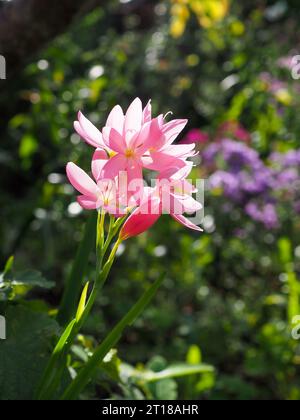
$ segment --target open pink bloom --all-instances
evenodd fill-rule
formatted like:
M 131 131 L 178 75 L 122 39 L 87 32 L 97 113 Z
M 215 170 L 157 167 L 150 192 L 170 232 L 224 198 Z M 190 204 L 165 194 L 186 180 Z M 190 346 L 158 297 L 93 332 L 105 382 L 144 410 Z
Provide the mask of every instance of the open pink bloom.
M 86 209 L 96 209 L 101 208 L 117 217 L 127 214 L 131 209 L 135 209 L 124 224 L 120 234 L 122 239 L 138 235 L 152 226 L 163 213 L 168 213 L 176 220 L 187 227 L 199 231 L 203 230 L 184 217 L 185 213 L 192 214 L 200 210 L 201 206 L 191 195 L 196 191 L 186 178 L 194 164 L 187 160 L 195 155 L 195 144 L 190 141 L 186 144 L 173 144 L 186 125 L 187 120 L 177 119 L 166 122 L 163 114 L 153 119 L 150 100 L 143 110 L 141 99 L 135 98 L 124 115 L 122 108 L 118 105 L 113 108 L 108 117 L 104 128 L 100 132 L 80 111 L 74 125 L 78 134 L 89 144 L 96 148 L 92 160 L 92 172 L 94 180 L 89 177 L 85 172 L 73 163 L 67 164 L 67 175 L 71 183 L 81 194 L 78 198 L 80 205 Z M 158 172 L 157 184 L 155 188 L 143 187 L 143 168 Z
M 150 228 L 159 218 L 164 213 L 170 214 L 176 220 L 183 225 L 191 229 L 198 231 L 203 231 L 200 227 L 196 225 L 183 215 L 185 213 L 193 214 L 201 209 L 203 206 L 192 197 L 192 193 L 198 191 L 185 178 L 190 169 L 185 167 L 176 172 L 172 171 L 167 172 L 159 177 L 157 186 L 153 189 L 149 188 L 145 189 L 146 193 L 140 205 L 129 217 L 126 221 L 122 229 L 120 235 L 122 239 L 126 239 L 144 232 Z
M 77 199 L 79 204 L 85 209 L 89 210 L 103 208 L 106 212 L 118 217 L 122 216 L 128 212 L 128 202 L 126 189 L 122 189 L 116 180 L 106 179 L 98 179 L 98 174 L 102 164 L 103 166 L 107 160 L 105 151 L 97 151 L 97 159 L 94 159 L 92 163 L 92 168 L 93 176 L 97 181 L 96 183 L 88 174 L 75 164 L 71 162 L 68 163 L 66 169 L 67 175 L 70 182 L 76 190 L 82 194 Z
M 149 102 L 143 111 L 141 99 L 137 98 L 131 103 L 124 116 L 122 108 L 118 105 L 113 108 L 109 115 L 105 126 L 102 131 L 103 139 L 106 146 L 111 152 L 112 156 L 103 169 L 103 176 L 106 178 L 113 178 L 119 175 L 120 171 L 127 171 L 129 180 L 142 179 L 142 168 L 143 166 L 142 157 L 147 150 L 151 147 L 151 133 L 154 122 L 151 118 L 151 103 Z
M 102 178 L 114 179 L 121 171 L 126 171 L 128 175 L 128 181 L 136 179 L 142 179 L 142 171 L 143 167 L 160 172 L 170 167 L 177 169 L 183 168 L 186 164 L 186 160 L 195 155 L 195 144 L 172 144 L 177 137 L 185 127 L 187 120 L 182 120 L 178 119 L 165 123 L 163 115 L 152 119 L 151 102 L 149 101 L 144 110 L 140 99 L 136 98 L 131 104 L 124 115 L 122 108 L 118 105 L 113 108 L 108 117 L 105 126 L 101 133 L 80 111 L 78 115 L 78 121 L 75 121 L 74 126 L 78 134 L 89 144 L 93 146 L 107 151 L 110 156 L 110 158 L 103 167 Z

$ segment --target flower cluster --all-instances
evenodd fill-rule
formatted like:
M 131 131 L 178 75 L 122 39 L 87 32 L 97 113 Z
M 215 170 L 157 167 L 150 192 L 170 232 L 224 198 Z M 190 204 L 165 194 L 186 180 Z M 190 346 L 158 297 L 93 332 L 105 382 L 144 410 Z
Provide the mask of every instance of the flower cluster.
M 143 108 L 140 98 L 135 98 L 124 115 L 122 108 L 118 105 L 113 108 L 108 117 L 105 125 L 100 132 L 80 111 L 73 127 L 84 141 L 96 149 L 92 158 L 91 169 L 94 180 L 74 163 L 67 163 L 67 175 L 71 183 L 81 194 L 78 198 L 79 204 L 86 209 L 100 209 L 118 218 L 125 217 L 131 212 L 121 230 L 121 239 L 140 234 L 152 226 L 158 219 L 162 213 L 168 213 L 182 224 L 194 230 L 201 231 L 201 229 L 184 216 L 184 212 L 191 214 L 201 209 L 201 205 L 191 196 L 197 190 L 186 180 L 192 168 L 192 162 L 187 160 L 195 155 L 195 144 L 174 144 L 174 141 L 185 127 L 187 120 L 176 119 L 166 123 L 164 115 L 152 117 L 151 101 Z M 155 186 L 144 186 L 143 170 L 149 170 L 157 173 Z
M 216 190 L 221 189 L 226 197 L 233 203 L 238 205 L 243 208 L 246 214 L 256 221 L 260 222 L 270 229 L 279 227 L 279 207 L 282 202 L 291 203 L 294 211 L 299 212 L 300 206 L 299 191 L 300 175 L 299 171 L 300 165 L 300 151 L 290 151 L 286 153 L 272 153 L 266 163 L 262 160 L 257 152 L 245 144 L 228 139 L 224 139 L 221 141 L 210 144 L 203 152 L 203 157 L 210 173 L 209 183 L 211 190 Z

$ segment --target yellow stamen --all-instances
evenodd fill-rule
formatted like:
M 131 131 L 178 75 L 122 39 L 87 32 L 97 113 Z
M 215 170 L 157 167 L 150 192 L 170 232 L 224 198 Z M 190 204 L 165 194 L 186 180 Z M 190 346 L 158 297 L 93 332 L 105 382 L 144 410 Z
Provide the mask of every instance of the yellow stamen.
M 134 150 L 130 149 L 127 149 L 125 152 L 126 159 L 127 158 L 132 158 L 136 155 L 135 154 Z
M 115 156 L 116 154 L 117 156 L 117 152 L 114 151 L 110 151 L 109 154 L 110 159 L 111 158 Z

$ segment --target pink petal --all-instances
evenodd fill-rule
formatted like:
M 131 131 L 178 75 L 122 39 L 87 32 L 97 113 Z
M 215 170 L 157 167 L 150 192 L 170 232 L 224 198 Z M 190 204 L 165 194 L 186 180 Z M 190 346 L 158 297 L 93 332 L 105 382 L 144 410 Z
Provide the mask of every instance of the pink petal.
M 79 167 L 75 164 L 69 161 L 66 168 L 67 175 L 70 182 L 74 188 L 84 195 L 93 198 L 97 198 L 98 189 L 96 183 Z
M 139 134 L 140 133 L 134 130 L 127 130 L 125 134 L 125 140 L 126 148 L 129 149 L 134 150 L 135 144 L 138 138 Z
M 138 155 L 141 156 L 150 148 L 153 140 L 152 139 L 152 132 L 151 127 L 153 123 L 153 121 L 144 124 L 139 134 L 136 138 L 134 142 L 132 147 L 133 147 Z
M 186 227 L 190 229 L 198 231 L 203 232 L 203 228 L 202 230 L 201 228 L 190 221 L 185 217 L 182 215 L 176 215 L 172 214 L 171 216 L 177 221 Z
M 176 119 L 169 122 L 164 125 L 162 131 L 166 138 L 166 144 L 171 144 L 185 127 L 188 121 L 189 120 L 178 119 Z
M 180 181 L 185 179 L 190 173 L 193 167 L 193 162 L 187 161 L 183 161 L 184 165 L 180 164 L 181 167 L 173 167 L 166 169 L 168 170 L 162 171 L 159 175 L 159 179 L 170 179 L 175 182 L 176 181 Z
M 176 190 L 177 192 L 178 188 L 181 192 L 180 194 L 176 192 L 175 194 L 185 196 L 193 194 L 191 193 L 196 193 L 198 190 L 193 184 L 184 179 L 180 179 L 182 180 L 172 180 L 173 182 L 174 187 Z
M 179 211 L 175 212 L 175 214 L 179 214 L 186 213 L 192 214 L 202 209 L 202 204 L 197 201 L 191 196 L 181 196 L 174 194 L 173 196 L 175 200 L 179 206 L 177 207 Z
M 123 129 L 125 117 L 122 108 L 118 105 L 116 105 L 112 110 L 109 115 L 106 122 L 106 126 L 110 127 L 115 129 L 118 133 L 123 134 Z
M 162 115 L 152 120 L 151 124 L 150 133 L 150 137 L 149 135 L 150 142 L 147 146 L 155 150 L 160 150 L 163 146 L 165 142 L 165 138 L 163 133 L 162 132 L 163 117 Z
M 146 123 L 151 121 L 152 115 L 152 111 L 151 100 L 149 100 L 146 106 L 143 111 L 143 123 Z
M 198 153 L 195 152 L 195 144 L 190 144 L 186 145 L 184 144 L 180 144 L 178 145 L 169 145 L 161 150 L 163 152 L 173 156 L 178 157 L 182 159 L 186 159 L 194 156 Z
M 88 210 L 92 210 L 97 208 L 97 204 L 96 200 L 94 200 L 90 197 L 83 195 L 77 197 L 77 200 L 81 207 Z
M 127 220 L 122 228 L 120 233 L 120 237 L 124 240 L 137 235 L 143 233 L 152 227 L 161 215 L 144 215 L 139 213 L 138 209 L 136 209 Z
M 151 195 L 142 203 L 129 217 L 126 221 L 122 228 L 120 233 L 120 237 L 124 240 L 134 236 L 136 236 L 144 232 L 154 225 L 154 224 L 159 218 L 161 214 L 159 207 L 160 203 L 159 198 Z
M 133 161 L 128 163 L 127 170 L 128 193 L 129 198 L 133 196 L 133 195 L 141 197 L 142 193 L 143 195 L 144 183 L 143 178 L 142 167 L 139 161 Z
M 108 160 L 106 164 L 104 165 L 103 170 L 101 176 L 104 179 L 113 179 L 121 174 L 119 173 L 127 170 L 127 159 L 124 155 L 120 154 L 117 154 Z
M 101 175 L 101 173 L 105 164 L 106 164 L 108 159 L 105 151 L 100 149 L 97 149 L 94 153 L 92 159 L 91 167 L 93 176 L 96 181 L 98 181 Z
M 133 130 L 137 132 L 141 129 L 143 113 L 141 100 L 137 97 L 131 104 L 128 109 L 125 116 L 125 132 L 128 130 Z
M 149 154 L 151 159 L 147 158 L 143 158 L 143 163 L 146 168 L 152 170 L 158 171 L 160 172 L 171 169 L 174 169 L 174 172 L 186 166 L 186 163 L 182 160 L 173 156 L 171 156 L 161 152 L 153 152 Z
M 126 145 L 125 141 L 123 137 L 116 129 L 109 127 L 104 127 L 103 130 L 103 138 L 105 142 L 106 145 L 112 150 L 119 153 L 124 153 L 126 149 Z
M 76 122 L 75 120 L 74 124 L 74 128 L 75 130 L 81 138 L 85 140 L 86 142 L 87 143 L 96 148 L 100 147 L 100 146 L 99 142 L 96 142 L 89 138 L 89 137 L 84 131 L 77 120 Z
M 86 142 L 95 147 L 97 147 L 104 148 L 105 146 L 103 141 L 101 132 L 80 112 L 78 114 L 78 121 L 74 121 L 74 127 L 77 132 Z

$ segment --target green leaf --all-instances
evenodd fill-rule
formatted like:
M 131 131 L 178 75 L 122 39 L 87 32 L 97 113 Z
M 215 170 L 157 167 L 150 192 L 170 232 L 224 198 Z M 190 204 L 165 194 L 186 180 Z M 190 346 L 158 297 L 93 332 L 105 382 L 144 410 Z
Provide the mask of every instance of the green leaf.
M 81 318 L 85 308 L 87 296 L 88 288 L 89 286 L 89 282 L 87 282 L 83 290 L 78 307 L 76 317 L 76 322 L 79 322 Z
M 55 388 L 56 384 L 54 380 L 56 377 L 60 378 L 58 371 L 61 369 L 62 363 L 58 363 L 59 359 L 62 359 L 66 356 L 64 350 L 67 342 L 73 330 L 73 328 L 76 323 L 76 318 L 68 324 L 56 345 L 53 351 L 38 387 L 37 398 L 40 400 L 45 400 L 52 396 L 53 388 Z
M 201 375 L 201 379 L 197 382 L 196 386 L 196 390 L 198 393 L 202 393 L 212 388 L 215 384 L 215 377 L 214 373 L 205 373 Z
M 37 140 L 33 135 L 29 134 L 25 134 L 21 140 L 20 146 L 19 149 L 19 156 L 24 159 L 26 158 L 30 158 L 36 151 L 38 147 L 38 143 L 39 144 Z
M 0 301 L 4 301 L 13 300 L 15 296 L 20 295 L 26 294 L 30 288 L 35 287 L 39 287 L 49 289 L 53 287 L 54 283 L 46 280 L 39 271 L 32 270 L 28 270 L 21 272 L 16 273 L 12 270 L 13 262 L 13 257 L 11 257 L 6 264 L 4 271 L 0 276 Z
M 187 355 L 187 363 L 192 365 L 196 365 L 201 363 L 202 362 L 202 358 L 201 349 L 196 345 L 192 345 L 189 349 Z
M 17 286 L 21 285 L 22 286 L 39 287 L 43 288 L 48 289 L 52 288 L 54 286 L 54 282 L 49 281 L 44 278 L 40 272 L 33 270 L 26 270 L 26 271 L 15 273 L 12 281 L 11 282 L 13 286 Z
M 291 242 L 288 238 L 284 238 L 284 237 L 279 239 L 278 244 L 280 259 L 283 264 L 287 264 L 291 262 L 292 260 L 292 246 Z
M 21 306 L 11 306 L 6 310 L 7 339 L 0 343 L 0 400 L 29 400 L 33 399 L 35 388 L 49 356 L 51 345 L 51 339 L 57 331 L 58 327 L 55 321 L 45 314 L 31 311 Z
M 176 400 L 178 396 L 178 392 L 177 389 L 178 387 L 176 382 L 172 379 L 165 379 L 153 384 L 152 385 L 153 389 L 152 390 L 153 395 L 154 393 L 154 398 L 158 400 Z
M 163 275 L 156 280 L 156 281 L 143 295 L 124 317 L 113 329 L 110 333 L 98 347 L 89 361 L 80 371 L 78 375 L 69 386 L 62 397 L 62 400 L 73 400 L 77 398 L 81 392 L 93 377 L 99 366 L 107 354 L 116 344 L 119 340 L 125 328 L 133 323 L 152 299 L 163 281 L 164 275 Z
M 4 271 L 3 273 L 3 277 L 4 277 L 12 270 L 14 262 L 14 256 L 10 256 L 5 265 Z
M 158 381 L 163 379 L 174 378 L 182 377 L 197 374 L 206 373 L 210 373 L 214 372 L 214 368 L 212 366 L 204 364 L 193 365 L 185 364 L 178 364 L 169 367 L 159 372 L 146 372 L 141 375 L 142 379 L 146 382 L 153 382 Z
M 288 277 L 289 292 L 288 301 L 288 318 L 290 323 L 292 323 L 293 318 L 299 314 L 300 310 L 300 299 L 298 287 L 298 281 L 297 277 L 295 273 L 291 271 L 287 273 Z
M 104 371 L 107 375 L 117 382 L 120 382 L 120 371 L 121 361 L 118 357 L 116 349 L 111 349 L 104 359 L 100 366 L 100 369 Z

